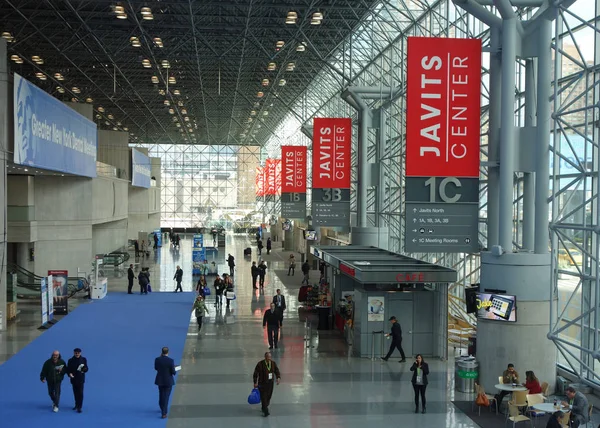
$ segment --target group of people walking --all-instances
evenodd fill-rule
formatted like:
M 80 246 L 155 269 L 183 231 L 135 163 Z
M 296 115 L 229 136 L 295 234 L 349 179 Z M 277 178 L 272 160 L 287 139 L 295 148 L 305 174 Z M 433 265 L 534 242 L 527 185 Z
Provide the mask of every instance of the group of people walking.
M 84 393 L 85 374 L 88 372 L 88 366 L 87 359 L 81 355 L 82 351 L 80 348 L 75 348 L 73 356 L 66 363 L 62 358 L 61 353 L 57 350 L 53 351 L 49 359 L 44 362 L 40 374 L 40 382 L 47 384 L 48 393 L 52 402 L 52 409 L 56 414 L 59 410 L 61 395 L 61 388 L 65 375 L 69 378 L 72 386 L 74 398 L 74 405 L 73 410 L 82 413 Z

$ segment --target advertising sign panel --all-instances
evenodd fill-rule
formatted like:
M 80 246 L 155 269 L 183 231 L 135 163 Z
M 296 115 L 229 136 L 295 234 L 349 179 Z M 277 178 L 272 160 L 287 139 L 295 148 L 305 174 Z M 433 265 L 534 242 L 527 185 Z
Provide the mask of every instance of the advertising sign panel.
M 48 270 L 48 276 L 51 277 L 51 287 L 52 291 L 54 312 L 60 314 L 68 314 L 68 271 L 64 270 Z
M 282 183 L 281 192 L 281 216 L 287 218 L 295 218 L 304 219 L 306 216 L 306 182 L 307 160 L 307 148 L 304 146 L 282 146 L 281 173 L 281 179 Z
M 407 81 L 406 192 L 406 217 L 405 252 L 478 252 L 478 226 L 480 147 L 481 39 L 460 39 L 408 37 Z
M 42 325 L 48 324 L 48 286 L 46 278 L 42 278 L 41 281 L 41 307 L 42 321 Z
M 257 197 L 263 197 L 265 194 L 265 186 L 264 167 L 257 167 L 256 170 L 255 186 L 256 194 Z
M 516 309 L 516 297 L 512 295 L 496 294 L 486 293 L 478 293 L 477 298 L 477 317 L 480 319 L 484 319 L 501 321 L 516 322 L 517 318 Z
M 314 118 L 312 168 L 312 187 L 323 189 L 330 188 L 349 189 L 351 181 L 351 141 L 352 127 L 350 118 Z
M 192 267 L 192 274 L 197 275 L 203 273 L 203 264 L 206 259 L 206 249 L 204 248 L 203 235 L 201 234 L 194 234 L 193 237 Z
M 96 124 L 75 111 L 63 103 L 15 73 L 14 78 L 14 163 L 89 177 L 96 177 L 97 133 Z
M 52 278 L 53 277 L 49 276 L 46 278 L 47 289 L 46 296 L 45 296 L 47 303 L 48 317 L 48 321 L 52 321 L 54 317 L 54 301 L 53 290 L 51 286 L 50 288 L 50 284 L 52 284 Z
M 385 321 L 385 298 L 382 296 L 372 296 L 368 298 L 367 304 L 368 302 L 367 315 L 368 321 L 372 321 L 377 322 Z
M 265 195 L 272 196 L 278 194 L 278 189 L 277 182 L 281 183 L 280 177 L 278 181 L 277 179 L 278 173 L 280 170 L 280 159 L 266 159 L 265 168 Z
M 131 151 L 131 182 L 132 186 L 147 188 L 151 187 L 151 165 L 150 158 L 140 151 L 132 148 Z
M 351 171 L 351 144 L 352 124 L 350 118 L 315 118 L 313 136 L 312 175 L 312 209 L 313 225 L 318 226 L 348 227 L 350 219 L 350 195 Z
M 416 37 L 408 37 L 407 79 L 407 119 L 406 176 L 431 177 L 479 177 L 480 141 L 481 56 L 482 48 L 481 39 L 459 39 Z

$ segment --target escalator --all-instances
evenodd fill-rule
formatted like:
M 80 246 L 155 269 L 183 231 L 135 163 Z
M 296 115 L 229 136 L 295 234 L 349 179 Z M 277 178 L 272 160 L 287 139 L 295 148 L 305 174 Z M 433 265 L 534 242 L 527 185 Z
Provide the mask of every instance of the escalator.
M 25 299 L 40 299 L 42 276 L 37 275 L 30 271 L 14 263 L 7 263 L 7 278 L 8 290 L 17 294 L 16 298 Z M 89 282 L 84 278 L 72 277 L 68 277 L 68 297 L 71 297 L 78 292 L 89 288 Z M 13 278 L 15 278 L 16 273 L 16 284 L 13 284 Z

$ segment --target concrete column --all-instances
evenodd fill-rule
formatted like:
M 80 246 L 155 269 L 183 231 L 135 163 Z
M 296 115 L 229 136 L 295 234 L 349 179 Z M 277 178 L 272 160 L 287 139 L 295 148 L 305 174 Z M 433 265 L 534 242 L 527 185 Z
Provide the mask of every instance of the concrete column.
M 0 326 L 0 331 L 6 330 L 7 285 L 6 263 L 7 255 L 7 245 L 6 238 L 7 234 L 6 223 L 6 161 L 9 155 L 9 141 L 13 134 L 13 129 L 12 121 L 13 115 L 12 111 L 13 107 L 12 98 L 12 79 L 9 83 L 8 65 L 7 62 L 8 57 L 6 40 L 0 38 L 0 229 Z
M 548 285 L 551 281 L 550 254 L 507 253 L 499 257 L 493 255 L 489 252 L 482 252 L 481 285 L 482 291 L 489 289 L 505 290 L 507 295 L 517 295 L 517 321 L 513 323 L 500 321 L 478 320 L 477 343 L 477 359 L 480 365 L 479 381 L 489 392 L 498 381 L 498 377 L 509 363 L 513 363 L 524 381 L 525 370 L 533 369 L 541 382 L 546 381 L 553 390 L 556 374 L 556 348 L 553 342 L 548 339 L 551 289 Z
M 492 52 L 490 56 L 490 84 L 489 125 L 488 148 L 488 158 L 490 165 L 488 168 L 488 192 L 487 196 L 488 200 L 487 212 L 488 226 L 488 248 L 499 244 L 499 169 L 498 164 L 499 160 L 500 128 L 500 108 L 502 77 L 502 65 L 500 53 L 501 37 L 501 32 L 499 28 L 495 27 L 491 27 L 491 38 L 490 43 L 492 48 Z
M 384 249 L 389 249 L 389 230 L 385 227 L 353 227 L 351 230 L 351 245 L 370 246 L 376 247 Z

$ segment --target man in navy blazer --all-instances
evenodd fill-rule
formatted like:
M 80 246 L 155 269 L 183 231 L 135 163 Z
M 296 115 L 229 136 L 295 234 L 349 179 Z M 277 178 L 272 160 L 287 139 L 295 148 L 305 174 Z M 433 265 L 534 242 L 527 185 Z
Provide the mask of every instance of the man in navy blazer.
M 157 385 L 159 390 L 159 404 L 163 419 L 167 417 L 168 403 L 172 388 L 175 383 L 173 376 L 175 376 L 176 372 L 173 358 L 168 357 L 169 350 L 168 347 L 163 347 L 162 350 L 161 355 L 155 359 L 155 369 L 157 372 L 155 380 L 155 385 Z

